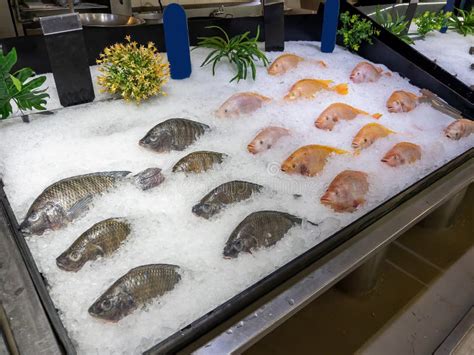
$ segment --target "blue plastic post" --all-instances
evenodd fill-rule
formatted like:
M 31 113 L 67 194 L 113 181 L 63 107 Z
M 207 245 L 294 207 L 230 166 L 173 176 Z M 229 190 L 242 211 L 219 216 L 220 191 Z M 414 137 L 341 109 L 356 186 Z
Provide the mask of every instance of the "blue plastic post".
M 321 51 L 326 53 L 330 53 L 334 51 L 335 46 L 339 12 L 339 0 L 326 0 L 324 8 L 324 12 L 322 32 L 321 43 Z
M 186 15 L 183 8 L 179 4 L 173 3 L 165 7 L 163 18 L 165 41 L 166 48 L 169 64 L 170 62 L 170 73 L 172 79 L 183 79 L 188 78 L 191 74 L 191 64 L 189 40 L 187 21 Z
M 444 13 L 448 12 L 452 12 L 454 9 L 454 0 L 447 0 L 447 2 L 443 10 Z M 440 30 L 441 33 L 446 33 L 446 32 L 448 28 L 447 26 L 443 26 Z

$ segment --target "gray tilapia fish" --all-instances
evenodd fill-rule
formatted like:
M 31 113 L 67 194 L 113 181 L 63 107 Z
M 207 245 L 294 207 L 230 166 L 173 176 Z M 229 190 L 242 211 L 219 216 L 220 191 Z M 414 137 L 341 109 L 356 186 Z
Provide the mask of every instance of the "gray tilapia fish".
M 216 164 L 220 164 L 224 159 L 228 155 L 221 153 L 210 151 L 197 151 L 192 153 L 191 153 L 182 158 L 173 166 L 172 170 L 173 172 L 200 173 L 206 171 L 210 169 Z
M 128 177 L 132 172 L 126 171 L 98 172 L 66 178 L 54 183 L 45 189 L 34 201 L 28 211 L 24 220 L 20 225 L 20 229 L 23 233 L 41 235 L 47 230 L 57 230 L 62 228 L 82 214 L 86 212 L 94 197 L 102 194 L 117 186 L 120 182 L 132 180 L 135 185 L 144 190 L 157 186 L 164 180 L 164 178 L 159 168 L 149 168 L 132 177 Z
M 265 248 L 273 245 L 283 238 L 290 229 L 303 223 L 303 219 L 287 213 L 275 211 L 259 211 L 250 214 L 235 228 L 226 243 L 223 252 L 224 258 L 236 258 L 242 252 L 250 253 L 254 250 L 261 248 Z M 318 226 L 317 224 L 307 221 L 307 223 Z
M 173 289 L 180 280 L 179 267 L 175 265 L 163 264 L 151 264 L 133 268 L 109 287 L 90 307 L 88 311 L 90 315 L 108 321 L 116 322 L 133 312 L 135 310 L 149 303 L 154 299 Z
M 109 256 L 119 248 L 124 240 L 128 237 L 131 231 L 131 227 L 128 221 L 124 218 L 109 218 L 95 224 L 79 236 L 68 249 L 61 254 L 56 260 L 57 266 L 61 269 L 67 271 L 78 271 L 88 261 L 94 260 L 101 256 Z
M 139 141 L 139 145 L 157 152 L 168 152 L 174 150 L 181 151 L 192 144 L 210 128 L 208 125 L 198 122 L 182 118 L 172 118 L 174 119 L 169 119 L 155 126 Z
M 249 182 L 244 181 L 234 180 L 220 185 L 212 190 L 207 195 L 203 197 L 199 203 L 192 207 L 192 212 L 196 215 L 208 219 L 217 214 L 228 205 L 250 198 L 253 193 L 260 192 L 263 188 L 263 186 Z

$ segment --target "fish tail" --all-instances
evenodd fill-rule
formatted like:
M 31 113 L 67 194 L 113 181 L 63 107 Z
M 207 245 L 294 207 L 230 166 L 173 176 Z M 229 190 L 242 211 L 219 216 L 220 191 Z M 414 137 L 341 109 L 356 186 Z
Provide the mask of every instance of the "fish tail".
M 372 114 L 371 116 L 376 119 L 380 119 L 383 115 L 379 113 L 374 113 L 376 114 Z
M 327 68 L 328 66 L 326 62 L 322 60 L 314 60 L 313 62 L 318 65 L 323 66 L 321 67 Z
M 347 95 L 349 91 L 348 89 L 348 85 L 345 83 L 341 84 L 339 84 L 333 87 L 332 89 L 336 91 L 338 94 L 343 95 Z
M 334 153 L 342 155 L 343 154 L 350 154 L 350 152 L 349 151 L 337 148 L 332 148 L 332 149 Z
M 149 168 L 133 176 L 135 185 L 141 189 L 146 190 L 157 186 L 161 184 L 165 179 L 161 172 L 161 168 Z

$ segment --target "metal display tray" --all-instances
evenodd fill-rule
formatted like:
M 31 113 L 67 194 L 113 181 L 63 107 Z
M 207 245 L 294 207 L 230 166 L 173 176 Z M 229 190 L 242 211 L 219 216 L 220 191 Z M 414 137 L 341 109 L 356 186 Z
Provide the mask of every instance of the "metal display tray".
M 213 310 L 148 350 L 147 354 L 175 353 L 200 337 L 247 306 L 344 243 L 410 198 L 422 191 L 436 181 L 474 157 L 474 147 L 417 182 L 322 242 L 299 256 Z M 430 90 L 459 110 L 469 119 L 474 119 L 474 108 L 472 91 L 458 80 L 391 34 L 382 29 L 380 36 L 374 39 L 373 45 L 363 45 L 358 54 L 371 61 L 381 63 L 411 80 L 414 85 Z M 39 272 L 26 242 L 18 229 L 18 223 L 3 189 L 3 183 L 0 179 L 0 202 L 6 212 L 9 222 L 9 226 L 60 344 L 66 353 L 75 354 L 75 349 L 61 321 L 50 297 L 44 280 Z M 123 39 L 126 34 L 130 34 L 139 42 L 158 41 L 159 49 L 163 50 L 163 31 L 161 25 L 148 26 L 122 29 L 91 29 L 84 30 L 90 63 L 94 64 L 98 54 L 107 45 Z M 211 25 L 219 25 L 232 35 L 247 31 L 256 32 L 258 26 L 263 29 L 264 20 L 261 16 L 250 18 L 218 19 L 189 19 L 190 43 L 195 44 L 198 36 L 210 33 L 205 27 Z M 39 72 L 48 70 L 47 56 L 42 37 L 1 40 L 5 48 L 16 46 L 19 53 L 19 66 L 29 65 Z M 320 41 L 323 10 L 314 15 L 285 16 L 285 40 Z M 367 17 L 347 3 L 341 3 L 341 11 L 347 11 Z

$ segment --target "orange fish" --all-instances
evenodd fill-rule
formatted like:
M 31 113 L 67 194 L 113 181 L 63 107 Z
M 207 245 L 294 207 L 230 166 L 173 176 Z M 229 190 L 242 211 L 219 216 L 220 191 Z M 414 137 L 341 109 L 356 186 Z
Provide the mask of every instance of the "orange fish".
M 270 126 L 261 130 L 255 137 L 248 145 L 247 148 L 250 153 L 255 154 L 265 151 L 269 149 L 282 137 L 290 135 L 290 130 L 283 128 L 274 126 Z
M 293 100 L 301 98 L 311 99 L 315 97 L 317 92 L 324 90 L 329 91 L 336 91 L 338 94 L 345 95 L 348 93 L 348 89 L 347 84 L 341 84 L 330 87 L 330 84 L 334 81 L 330 80 L 307 79 L 303 79 L 296 82 L 291 88 L 289 92 L 284 99 L 287 100 Z
M 379 80 L 382 75 L 391 76 L 390 72 L 383 73 L 383 69 L 381 67 L 377 67 L 370 63 L 366 62 L 359 62 L 352 71 L 350 75 L 350 79 L 355 83 L 372 82 Z
M 369 189 L 368 176 L 366 173 L 360 171 L 346 170 L 336 176 L 320 199 L 321 203 L 331 208 L 337 212 L 354 212 L 361 204 L 365 203 L 365 196 Z
M 344 154 L 349 152 L 339 149 L 327 146 L 317 145 L 308 145 L 299 148 L 295 151 L 285 160 L 281 166 L 281 170 L 290 174 L 298 174 L 306 176 L 314 176 L 320 172 L 324 167 L 329 156 L 334 153 L 337 154 Z
M 470 134 L 474 133 L 474 121 L 467 119 L 458 119 L 451 123 L 445 130 L 445 136 L 453 140 L 458 140 L 464 137 L 468 137 Z
M 333 128 L 339 120 L 350 120 L 354 119 L 357 115 L 370 115 L 370 114 L 364 111 L 358 109 L 346 104 L 342 103 L 333 103 L 326 108 L 318 117 L 315 122 L 315 126 L 318 128 L 328 130 L 332 130 Z M 373 117 L 377 119 L 381 117 L 382 115 L 378 113 L 371 115 Z
M 292 69 L 296 68 L 300 62 L 305 61 L 312 62 L 319 65 L 323 67 L 328 67 L 324 61 L 314 60 L 308 60 L 302 57 L 292 54 L 282 54 L 274 60 L 268 69 L 268 75 L 281 75 Z
M 241 92 L 233 95 L 223 103 L 217 111 L 215 115 L 221 118 L 228 117 L 236 117 L 242 114 L 248 114 L 253 112 L 262 107 L 266 103 L 270 102 L 271 99 L 257 93 L 251 92 Z
M 362 127 L 359 131 L 354 138 L 352 142 L 352 147 L 358 150 L 366 148 L 373 144 L 377 139 L 388 136 L 390 134 L 395 133 L 395 132 L 377 123 L 369 123 Z
M 394 91 L 391 95 L 387 101 L 386 105 L 388 109 L 388 111 L 393 113 L 406 112 L 412 111 L 419 103 L 420 97 L 412 93 L 400 90 L 398 91 Z
M 396 167 L 401 165 L 413 163 L 421 158 L 421 147 L 415 144 L 407 142 L 400 142 L 392 147 L 385 155 L 381 160 L 383 162 L 392 167 Z

